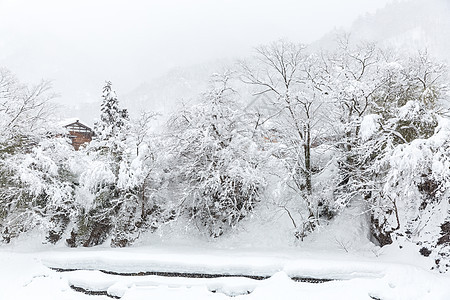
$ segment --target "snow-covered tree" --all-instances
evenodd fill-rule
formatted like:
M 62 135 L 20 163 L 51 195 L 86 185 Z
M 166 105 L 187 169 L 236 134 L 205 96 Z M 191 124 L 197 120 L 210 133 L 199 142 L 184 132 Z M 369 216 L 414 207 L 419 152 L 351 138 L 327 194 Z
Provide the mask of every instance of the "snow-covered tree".
M 446 100 L 445 67 L 441 64 L 432 62 L 431 58 L 425 58 L 421 52 L 417 57 L 407 58 L 386 65 L 388 77 L 379 98 L 371 108 L 372 114 L 365 117 L 362 122 L 361 141 L 359 147 L 359 160 L 366 182 L 361 188 L 366 188 L 374 211 L 373 218 L 373 227 L 375 235 L 382 245 L 391 242 L 391 234 L 395 231 L 402 232 L 411 231 L 407 224 L 420 217 L 422 209 L 436 197 L 436 191 L 443 182 L 434 180 L 431 167 L 434 153 L 442 151 L 442 146 L 431 145 L 427 140 L 434 140 L 438 130 L 438 121 L 445 125 L 445 120 L 441 116 L 441 103 Z
M 381 245 L 390 244 L 396 233 L 411 238 L 418 238 L 417 227 L 425 213 L 424 208 L 433 211 L 428 204 L 440 202 L 442 196 L 436 197 L 436 193 L 444 183 L 436 180 L 432 168 L 434 153 L 439 153 L 444 149 L 432 143 L 446 131 L 444 123 L 442 104 L 446 99 L 448 90 L 445 65 L 435 62 L 424 51 L 412 56 L 389 49 L 383 49 L 373 44 L 351 45 L 347 42 L 341 44 L 341 48 L 332 60 L 334 85 L 333 96 L 339 108 L 337 118 L 342 129 L 339 143 L 341 151 L 340 168 L 340 179 L 335 191 L 336 205 L 343 207 L 355 199 L 365 199 L 371 212 L 372 230 L 375 237 Z
M 42 232 L 46 232 L 48 241 L 55 243 L 60 239 L 73 215 L 74 178 L 70 168 L 72 148 L 65 139 L 51 138 L 42 141 L 27 153 L 11 155 L 0 161 L 0 192 L 1 226 L 3 239 L 7 241 L 23 232 L 28 231 L 39 226 Z
M 47 233 L 47 240 L 55 242 L 60 239 L 70 219 L 72 211 L 74 180 L 70 165 L 72 150 L 65 139 L 56 137 L 63 135 L 63 130 L 54 126 L 51 118 L 52 108 L 49 101 L 54 97 L 49 82 L 44 81 L 34 86 L 23 84 L 7 69 L 0 68 L 0 227 L 4 241 L 8 241 L 19 234 L 40 226 L 41 230 Z
M 101 116 L 95 127 L 95 136 L 92 142 L 85 151 L 84 168 L 79 177 L 80 186 L 77 191 L 77 195 L 79 211 L 78 220 L 71 237 L 67 242 L 72 246 L 93 246 L 105 242 L 107 238 L 111 238 L 111 246 L 126 247 L 134 242 L 142 231 L 158 229 L 159 223 L 168 218 L 162 208 L 159 191 L 164 183 L 161 179 L 163 176 L 157 151 L 158 138 L 151 131 L 152 122 L 157 115 L 153 113 L 144 113 L 136 120 L 129 119 L 128 115 L 125 109 L 120 108 L 117 97 L 112 88 L 111 83 L 107 82 L 103 90 L 103 101 L 101 107 Z
M 179 208 L 187 213 L 198 226 L 205 229 L 210 236 L 217 237 L 221 235 L 228 229 L 236 225 L 240 220 L 249 215 L 260 198 L 265 185 L 263 174 L 259 171 L 260 155 L 258 147 L 251 139 L 252 133 L 246 120 L 235 99 L 234 91 L 228 85 L 230 73 L 223 75 L 215 75 L 212 89 L 205 93 L 200 104 L 179 111 L 170 119 L 170 130 L 172 137 L 172 151 L 174 158 L 174 171 L 182 187 L 181 192 L 182 201 Z
M 126 246 L 130 244 L 138 237 L 141 232 L 148 230 L 156 230 L 163 223 L 169 220 L 173 217 L 173 212 L 165 204 L 165 200 L 164 193 L 166 184 L 164 179 L 165 175 L 163 171 L 164 162 L 164 146 L 157 135 L 151 131 L 152 122 L 158 114 L 152 113 L 142 113 L 138 119 L 130 121 L 131 129 L 129 132 L 128 141 L 129 152 L 125 159 L 121 162 L 118 178 L 117 185 L 121 192 L 122 203 L 120 209 L 114 228 L 112 244 L 116 246 Z M 136 152 L 132 151 L 135 147 Z
M 119 161 L 121 155 L 126 147 L 125 143 L 130 126 L 129 121 L 128 110 L 119 108 L 119 103 L 115 92 L 112 88 L 112 83 L 108 80 L 103 88 L 100 119 L 95 125 L 94 129 L 95 135 L 91 148 L 96 148 L 101 152 L 107 152 Z
M 92 142 L 86 149 L 87 155 L 91 157 L 91 162 L 80 176 L 80 183 L 82 188 L 86 188 L 89 192 L 93 194 L 93 200 L 90 207 L 82 207 L 77 225 L 79 226 L 74 232 L 77 236 L 73 236 L 69 242 L 73 245 L 93 246 L 103 243 L 109 235 L 117 222 L 115 218 L 125 215 L 120 211 L 126 206 L 122 204 L 126 201 L 124 193 L 118 183 L 122 166 L 127 162 L 130 150 L 127 144 L 127 138 L 130 127 L 128 114 L 126 109 L 121 109 L 115 92 L 112 88 L 112 84 L 108 80 L 103 89 L 100 119 L 95 125 L 95 135 Z
M 21 83 L 8 69 L 0 68 L 0 154 L 5 153 L 12 153 L 16 151 L 22 151 L 34 143 L 39 141 L 39 137 L 45 134 L 47 130 L 49 117 L 53 110 L 50 100 L 54 98 L 55 94 L 51 92 L 51 84 L 47 81 L 43 81 L 35 85 L 29 85 Z
M 319 216 L 319 200 L 313 196 L 313 176 L 318 170 L 313 169 L 314 164 L 312 155 L 313 147 L 323 136 L 323 106 L 328 94 L 328 76 L 325 65 L 321 56 L 306 53 L 305 46 L 283 41 L 279 41 L 274 43 L 256 48 L 256 62 L 253 66 L 243 63 L 243 71 L 242 78 L 243 82 L 254 87 L 253 94 L 259 101 L 255 101 L 253 108 L 259 116 L 257 126 L 266 129 L 265 137 L 276 141 L 276 145 L 279 149 L 275 154 L 286 167 L 288 176 L 284 176 L 286 186 L 296 193 L 298 207 L 302 206 L 307 212 L 305 228 L 313 229 L 317 224 Z
M 384 64 L 380 50 L 376 44 L 368 42 L 353 43 L 348 36 L 339 36 L 337 51 L 330 54 L 329 60 L 331 64 L 331 94 L 335 105 L 330 112 L 335 123 L 335 130 L 337 138 L 336 144 L 340 154 L 338 162 L 339 171 L 337 184 L 334 192 L 336 209 L 341 209 L 353 200 L 365 195 L 362 187 L 365 178 L 361 178 L 360 163 L 358 156 L 359 146 L 361 135 L 361 121 L 368 114 L 381 93 L 386 80 L 385 74 L 382 72 Z

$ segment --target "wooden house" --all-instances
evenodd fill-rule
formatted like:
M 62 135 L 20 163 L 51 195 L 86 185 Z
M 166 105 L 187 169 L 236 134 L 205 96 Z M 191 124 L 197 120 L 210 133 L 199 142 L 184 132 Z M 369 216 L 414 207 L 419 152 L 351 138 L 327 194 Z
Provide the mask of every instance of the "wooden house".
M 79 150 L 80 146 L 83 145 L 90 143 L 94 134 L 93 130 L 89 127 L 79 122 L 79 120 L 76 120 L 76 121 L 63 126 L 69 131 L 69 137 L 75 150 Z

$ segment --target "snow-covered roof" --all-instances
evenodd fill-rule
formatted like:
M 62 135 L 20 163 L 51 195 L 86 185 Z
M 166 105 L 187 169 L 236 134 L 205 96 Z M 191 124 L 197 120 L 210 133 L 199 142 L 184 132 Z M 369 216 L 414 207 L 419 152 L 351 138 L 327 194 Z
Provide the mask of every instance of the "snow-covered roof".
M 88 124 L 82 121 L 78 118 L 66 118 L 68 119 L 61 120 L 59 123 L 60 126 L 62 127 L 66 127 L 70 125 L 75 123 L 79 123 L 79 124 L 88 128 L 91 128 L 91 126 L 87 125 Z

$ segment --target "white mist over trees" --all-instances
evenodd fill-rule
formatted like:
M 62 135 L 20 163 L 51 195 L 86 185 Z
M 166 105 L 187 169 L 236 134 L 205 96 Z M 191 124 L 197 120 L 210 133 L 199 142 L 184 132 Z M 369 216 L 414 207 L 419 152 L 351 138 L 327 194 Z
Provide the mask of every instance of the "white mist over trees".
M 158 233 L 163 226 L 181 223 L 186 228 L 197 230 L 207 239 L 219 239 L 231 234 L 260 207 L 281 208 L 293 223 L 291 240 L 300 242 L 312 232 L 319 232 L 344 210 L 363 205 L 373 241 L 383 246 L 402 236 L 422 245 L 422 254 L 435 257 L 438 270 L 447 271 L 449 258 L 450 219 L 448 202 L 450 167 L 448 137 L 450 126 L 448 115 L 442 104 L 449 99 L 449 82 L 447 66 L 435 60 L 425 51 L 413 55 L 362 41 L 355 41 L 344 35 L 339 37 L 333 49 L 316 51 L 307 46 L 281 41 L 257 47 L 253 58 L 239 62 L 234 70 L 212 75 L 209 88 L 199 96 L 198 104 L 178 107 L 165 126 L 153 127 L 158 114 L 143 111 L 138 119 L 131 119 L 109 81 L 104 87 L 99 121 L 95 126 L 95 137 L 91 143 L 79 151 L 71 149 L 59 128 L 42 130 L 48 122 L 42 116 L 48 112 L 45 104 L 50 94 L 45 83 L 35 88 L 23 86 L 6 70 L 2 70 L 0 97 L 1 128 L 0 155 L 0 226 L 3 242 L 7 243 L 21 234 L 39 228 L 46 232 L 46 242 L 62 242 L 71 247 L 97 245 L 107 243 L 114 247 L 125 247 L 137 242 L 143 233 Z

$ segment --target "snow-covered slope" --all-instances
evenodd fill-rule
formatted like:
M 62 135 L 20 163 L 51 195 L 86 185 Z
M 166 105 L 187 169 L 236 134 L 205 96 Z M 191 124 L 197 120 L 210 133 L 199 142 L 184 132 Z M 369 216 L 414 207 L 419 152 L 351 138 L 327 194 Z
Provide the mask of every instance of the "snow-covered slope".
M 450 1 L 446 0 L 407 0 L 392 2 L 382 9 L 373 14 L 367 14 L 356 20 L 350 28 L 346 30 L 356 40 L 360 39 L 378 42 L 386 46 L 390 46 L 404 50 L 414 51 L 427 49 L 432 55 L 440 59 L 450 61 Z M 335 31 L 328 34 L 314 44 L 319 47 L 326 47 L 332 45 L 335 37 L 340 31 Z
M 162 114 L 162 119 L 164 119 L 176 109 L 180 102 L 195 103 L 198 99 L 200 94 L 204 92 L 207 88 L 212 74 L 222 72 L 233 67 L 233 61 L 227 60 L 217 60 L 187 67 L 182 67 L 176 68 L 158 78 L 153 79 L 143 83 L 132 91 L 120 97 L 121 104 L 128 109 L 132 116 L 137 115 L 142 111 L 154 111 Z

